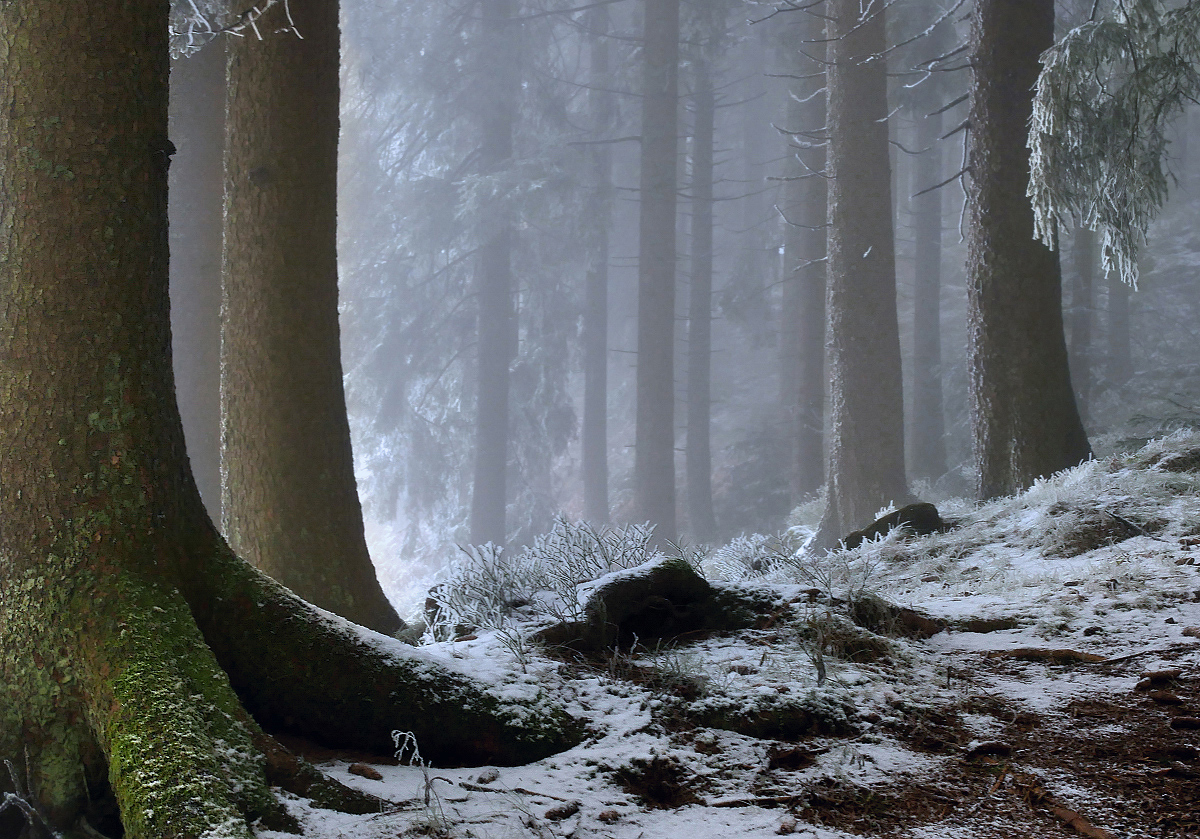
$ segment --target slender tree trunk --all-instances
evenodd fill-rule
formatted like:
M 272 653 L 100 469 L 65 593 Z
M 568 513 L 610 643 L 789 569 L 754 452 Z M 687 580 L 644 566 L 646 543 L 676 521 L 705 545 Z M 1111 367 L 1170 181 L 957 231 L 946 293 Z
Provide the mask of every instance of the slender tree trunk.
M 225 177 L 226 189 L 222 315 L 222 482 L 224 531 L 234 550 L 307 600 L 379 631 L 392 632 L 403 625 L 381 590 L 365 543 L 361 508 L 356 487 L 342 379 L 338 317 L 336 231 L 339 36 L 337 3 L 332 0 L 292 0 L 288 9 L 300 35 L 279 31 L 267 39 L 234 38 L 229 47 Z M 267 30 L 288 25 L 282 4 L 259 26 Z
M 941 329 L 941 269 L 943 218 L 943 190 L 936 189 L 914 197 L 915 257 L 913 344 L 913 426 L 911 431 L 913 476 L 935 480 L 945 473 L 947 460 L 942 382 Z M 919 98 L 917 109 L 917 147 L 922 151 L 915 164 L 915 191 L 930 189 L 943 180 L 943 157 L 940 142 L 943 121 L 940 114 L 928 113 L 938 108 L 939 88 L 932 88 L 930 95 Z M 939 39 L 933 49 L 935 55 L 945 51 L 941 46 L 948 39 Z
M 695 124 L 693 138 L 691 193 L 692 213 L 691 224 L 692 244 L 688 326 L 687 414 L 686 463 L 689 521 L 694 538 L 703 543 L 713 540 L 716 530 L 711 479 L 712 463 L 710 443 L 713 256 L 713 158 L 715 103 L 709 64 L 705 56 L 695 62 Z
M 220 521 L 220 323 L 223 193 L 223 160 L 226 68 L 225 39 L 219 38 L 192 56 L 172 61 L 169 134 L 177 150 L 170 173 L 172 342 L 179 404 L 192 469 L 206 506 L 214 520 Z
M 971 412 L 980 499 L 1014 494 L 1031 485 L 1035 479 L 1075 465 L 1089 456 L 1090 450 L 1072 391 L 1062 317 L 1060 268 L 1057 255 L 1033 238 L 1033 214 L 1026 192 L 1030 160 L 1026 140 L 1040 53 L 1053 43 L 1054 0 L 978 0 L 975 12 L 969 158 L 971 185 L 968 244 L 968 346 Z
M 167 181 L 168 5 L 147 0 L 98 5 L 86 14 L 65 14 L 57 2 L 0 3 L 0 146 L 0 296 L 0 542 L 0 757 L 22 767 L 39 806 L 66 839 L 95 835 L 79 819 L 96 799 L 114 795 L 127 839 L 214 836 L 251 839 L 256 820 L 267 829 L 299 829 L 270 791 L 272 782 L 322 795 L 337 785 L 278 772 L 305 769 L 267 737 L 246 709 L 311 736 L 348 737 L 377 751 L 391 748 L 390 730 L 416 724 L 445 760 L 508 757 L 522 763 L 565 745 L 561 714 L 539 715 L 535 731 L 520 729 L 513 710 L 458 675 L 406 653 L 406 647 L 324 615 L 232 555 L 210 523 L 188 466 L 172 371 L 168 281 Z
M 514 310 L 511 257 L 513 231 L 507 209 L 500 209 L 484 234 L 485 240 L 479 251 L 476 272 L 476 288 L 478 303 L 478 360 L 476 416 L 476 443 L 470 527 L 472 544 L 505 544 L 506 522 L 510 371 L 516 350 L 517 317 Z M 484 94 L 480 99 L 479 124 L 482 136 L 481 171 L 486 175 L 495 174 L 512 156 L 517 77 L 510 58 L 512 29 L 509 22 L 514 10 L 513 0 L 483 0 L 483 57 L 480 76 Z
M 896 301 L 895 264 L 888 126 L 886 62 L 880 57 L 887 45 L 883 3 L 872 3 L 864 18 L 859 0 L 832 0 L 829 9 L 828 131 L 829 215 L 829 287 L 827 296 L 832 395 L 827 507 L 818 542 L 826 544 L 872 521 L 882 506 L 908 500 L 905 474 L 902 381 Z
M 1098 251 L 1095 232 L 1083 228 L 1077 228 L 1073 237 L 1074 278 L 1071 288 L 1070 313 L 1070 341 L 1068 349 L 1072 381 L 1075 385 L 1081 418 L 1086 421 L 1088 415 L 1092 389 L 1092 338 L 1094 314 L 1093 297 L 1096 275 Z
M 585 520 L 605 524 L 609 521 L 607 413 L 609 230 L 612 186 L 612 155 L 610 146 L 602 143 L 591 148 L 590 159 L 594 181 L 594 191 L 588 216 L 594 225 L 594 248 L 586 281 L 583 329 L 585 394 L 582 430 L 582 464 Z M 592 90 L 587 95 L 593 129 L 599 138 L 612 126 L 615 106 L 613 94 L 601 89 L 609 84 L 610 56 L 608 32 L 609 21 L 608 8 L 603 6 L 592 10 L 589 16 Z
M 766 27 L 754 26 L 745 45 L 748 56 L 744 71 L 748 77 L 747 101 L 741 108 L 743 166 L 742 175 L 745 197 L 741 202 L 741 216 L 740 253 L 730 282 L 738 285 L 737 294 L 742 302 L 739 312 L 753 341 L 757 345 L 768 339 L 771 333 L 771 308 L 768 290 L 771 268 L 766 235 L 766 226 L 771 213 L 769 200 L 766 162 L 769 155 L 768 143 L 774 133 L 771 125 L 770 100 L 767 94 L 767 57 L 770 53 Z
M 824 436 L 826 392 L 825 338 L 826 320 L 826 254 L 828 206 L 825 152 L 826 99 L 823 90 L 823 78 L 807 84 L 794 83 L 790 92 L 787 113 L 788 131 L 802 132 L 794 135 L 785 194 L 785 274 L 781 307 L 781 385 L 785 419 L 793 443 L 792 488 L 795 501 L 818 490 L 824 482 L 825 457 Z M 804 12 L 792 26 L 795 61 L 792 72 L 801 78 L 824 69 L 816 61 L 805 57 L 799 50 L 823 37 L 824 23 L 818 16 Z
M 654 525 L 658 542 L 676 539 L 674 444 L 674 341 L 676 250 L 677 85 L 679 24 L 679 0 L 646 0 L 645 12 L 640 193 L 637 392 L 635 467 L 635 516 Z
M 1133 376 L 1130 323 L 1131 296 L 1129 287 L 1122 282 L 1118 273 L 1109 271 L 1107 289 L 1107 333 L 1108 343 L 1107 376 L 1110 382 L 1117 387 L 1126 386 Z

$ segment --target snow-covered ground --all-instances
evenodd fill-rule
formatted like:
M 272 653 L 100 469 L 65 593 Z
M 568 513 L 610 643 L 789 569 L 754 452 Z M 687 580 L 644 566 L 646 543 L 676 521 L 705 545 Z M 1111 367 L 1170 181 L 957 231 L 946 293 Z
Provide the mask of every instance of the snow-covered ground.
M 894 536 L 820 559 L 794 559 L 779 540 L 752 540 L 709 559 L 706 574 L 742 575 L 740 582 L 775 587 L 788 608 L 756 629 L 585 660 L 550 656 L 523 637 L 544 615 L 509 615 L 502 626 L 422 647 L 513 696 L 547 694 L 590 724 L 589 739 L 568 751 L 528 766 L 451 769 L 376 764 L 381 781 L 351 774 L 348 759 L 321 764 L 330 775 L 395 804 L 374 816 L 352 816 L 314 809 L 299 799 L 288 802 L 310 839 L 378 839 L 422 835 L 453 837 L 575 837 L 721 839 L 789 834 L 819 839 L 856 835 L 948 839 L 1036 836 L 1182 837 L 1200 835 L 1200 817 L 1187 821 L 1200 796 L 1200 731 L 1188 727 L 1200 708 L 1200 436 L 1179 434 L 1134 453 L 1094 461 L 1039 484 L 1021 496 L 984 505 L 942 504 L 942 515 L 959 523 L 949 532 L 907 541 Z M 924 639 L 876 636 L 849 623 L 842 602 L 868 593 L 948 622 L 950 628 Z M 716 709 L 724 719 L 807 718 L 819 733 L 764 738 L 706 726 Z M 768 573 L 753 577 L 747 567 L 754 549 L 768 557 Z

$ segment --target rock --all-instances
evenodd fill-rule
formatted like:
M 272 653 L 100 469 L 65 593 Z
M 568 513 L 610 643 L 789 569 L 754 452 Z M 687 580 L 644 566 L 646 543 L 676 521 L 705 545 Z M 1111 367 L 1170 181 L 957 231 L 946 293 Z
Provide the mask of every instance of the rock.
M 347 771 L 351 774 L 373 780 L 378 781 L 382 781 L 383 777 L 381 773 L 373 767 L 364 763 L 353 763 L 348 766 Z
M 846 549 L 854 549 L 867 540 L 876 539 L 887 534 L 894 529 L 902 528 L 908 533 L 915 536 L 927 535 L 946 531 L 947 524 L 942 520 L 936 507 L 932 504 L 924 502 L 910 504 L 880 518 L 866 528 L 850 533 L 840 541 Z
M 1177 730 L 1200 730 L 1200 718 L 1188 716 L 1177 716 L 1172 719 L 1170 723 L 1171 728 Z
M 628 645 L 674 639 L 686 635 L 751 628 L 777 605 L 778 594 L 738 586 L 709 584 L 690 564 L 679 558 L 660 558 L 633 568 L 614 572 L 580 588 L 580 598 L 585 598 L 584 621 L 559 623 L 533 635 L 538 642 L 553 646 L 563 646 L 582 651 L 596 651 Z
M 1010 744 L 997 741 L 988 741 L 974 744 L 967 749 L 965 756 L 968 759 L 986 756 L 995 757 L 1010 757 L 1013 750 Z
M 572 801 L 553 807 L 545 812 L 544 817 L 550 821 L 561 821 L 578 813 L 581 807 L 581 802 L 576 801 Z
M 848 614 L 855 624 L 879 635 L 896 635 L 919 639 L 928 638 L 944 630 L 947 625 L 945 621 L 932 618 L 910 608 L 895 605 L 875 595 L 868 594 L 855 600 L 848 605 Z

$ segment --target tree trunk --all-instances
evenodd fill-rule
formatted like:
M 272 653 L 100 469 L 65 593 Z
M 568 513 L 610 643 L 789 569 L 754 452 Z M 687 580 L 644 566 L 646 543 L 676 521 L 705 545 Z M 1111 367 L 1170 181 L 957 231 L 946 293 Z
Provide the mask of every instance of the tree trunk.
M 980 0 L 975 7 L 969 155 L 970 180 L 968 251 L 968 355 L 971 413 L 980 499 L 1011 495 L 1029 487 L 1035 479 L 1078 464 L 1091 453 L 1078 413 L 1071 384 L 1062 317 L 1060 268 L 1057 255 L 1033 238 L 1033 212 L 1025 191 L 1030 166 L 1026 140 L 1040 53 L 1053 43 L 1054 9 L 1053 0 Z
M 676 226 L 677 92 L 679 20 L 679 0 L 645 0 L 640 197 L 636 439 L 635 456 L 635 516 L 654 525 L 656 539 L 659 543 L 677 538 L 674 454 L 674 349 Z
M 1071 288 L 1070 311 L 1070 340 L 1068 351 L 1072 381 L 1075 385 L 1081 419 L 1086 422 L 1092 390 L 1092 327 L 1094 316 L 1093 298 L 1096 275 L 1098 250 L 1095 232 L 1081 227 L 1075 230 L 1072 243 L 1073 247 L 1074 276 Z
M 588 218 L 595 224 L 592 259 L 586 279 L 583 327 L 585 395 L 582 428 L 582 471 L 584 495 L 584 518 L 589 521 L 602 524 L 609 522 L 607 412 L 609 236 L 612 184 L 612 154 L 609 145 L 602 143 L 591 148 L 590 159 L 594 181 Z M 609 14 L 606 6 L 591 10 L 589 17 L 592 89 L 588 92 L 588 104 L 593 130 L 599 140 L 612 125 L 615 112 L 614 96 L 601 88 L 610 84 Z
M 232 39 L 229 48 L 225 175 L 226 197 L 222 315 L 222 459 L 223 527 L 232 549 L 305 599 L 370 628 L 390 634 L 403 625 L 380 588 L 367 548 L 355 478 L 343 386 L 338 316 L 336 225 L 339 36 L 337 3 L 332 0 L 293 0 L 289 7 L 299 33 L 283 32 L 260 41 L 253 37 Z M 287 26 L 282 4 L 259 27 Z
M 716 525 L 713 507 L 711 450 L 710 445 L 713 255 L 713 158 L 715 102 L 708 58 L 702 55 L 695 61 L 695 120 L 692 155 L 691 199 L 692 207 L 691 230 L 692 245 L 688 324 L 688 334 L 686 472 L 689 522 L 693 537 L 704 544 L 715 538 Z
M 476 270 L 478 309 L 478 356 L 475 459 L 470 526 L 472 544 L 506 543 L 506 521 L 510 370 L 516 352 L 517 322 L 513 302 L 513 284 L 511 264 L 512 226 L 507 209 L 500 208 L 483 234 Z M 510 58 L 512 32 L 509 20 L 513 15 L 513 0 L 483 0 L 481 83 L 484 95 L 480 98 L 481 172 L 485 175 L 495 175 L 513 154 L 513 130 L 518 80 Z
M 828 91 L 829 169 L 829 286 L 827 298 L 832 394 L 827 506 L 820 541 L 826 543 L 873 521 L 881 506 L 904 503 L 909 498 L 905 477 L 902 381 L 896 301 L 895 264 L 888 126 L 886 62 L 880 56 L 887 45 L 883 4 L 872 4 L 864 19 L 859 0 L 835 0 L 830 3 Z
M 57 2 L 0 3 L 0 207 L 0 451 L 0 756 L 28 769 L 30 786 L 52 826 L 71 839 L 91 834 L 76 819 L 92 799 L 115 795 L 127 839 L 215 836 L 251 839 L 254 820 L 269 829 L 297 828 L 268 788 L 270 783 L 297 784 L 274 773 L 283 764 L 297 767 L 248 714 L 306 735 L 387 753 L 392 729 L 413 729 L 425 754 L 443 761 L 527 762 L 577 740 L 560 711 L 538 708 L 524 730 L 513 710 L 466 679 L 391 641 L 321 613 L 234 556 L 211 525 L 188 467 L 172 372 L 168 280 L 167 181 L 168 5 L 153 0 L 97 5 L 86 14 L 66 14 Z
M 217 39 L 193 55 L 172 61 L 169 130 L 177 152 L 169 175 L 170 201 L 172 342 L 179 403 L 192 470 L 206 506 L 214 521 L 220 520 L 220 336 L 223 182 L 226 59 L 224 38 Z
M 1132 379 L 1133 375 L 1130 323 L 1131 295 L 1129 287 L 1121 280 L 1118 272 L 1114 271 L 1108 274 L 1107 324 L 1108 342 L 1107 376 L 1111 384 L 1121 388 Z
M 913 424 L 911 432 L 913 476 L 936 480 L 947 471 L 947 459 L 942 381 L 941 334 L 941 272 L 943 213 L 942 189 L 934 189 L 915 197 L 912 202 L 915 231 L 915 265 L 913 315 Z M 917 147 L 921 152 L 916 161 L 914 192 L 930 189 L 943 180 L 941 137 L 943 120 L 940 113 L 929 113 L 939 108 L 941 88 L 930 79 L 925 82 L 927 93 L 917 99 Z M 930 52 L 936 55 L 949 50 L 949 39 L 939 30 Z
M 825 457 L 824 438 L 826 390 L 825 341 L 826 317 L 826 255 L 828 206 L 825 145 L 826 101 L 823 89 L 814 93 L 813 87 L 823 87 L 823 78 L 807 84 L 794 83 L 790 92 L 787 116 L 787 130 L 800 133 L 794 135 L 785 194 L 785 271 L 781 309 L 781 385 L 784 414 L 793 443 L 792 484 L 794 502 L 818 490 L 824 482 Z M 792 71 L 796 76 L 806 76 L 824 70 L 816 61 L 804 56 L 799 50 L 823 37 L 824 23 L 816 14 L 804 13 L 793 26 L 795 62 Z

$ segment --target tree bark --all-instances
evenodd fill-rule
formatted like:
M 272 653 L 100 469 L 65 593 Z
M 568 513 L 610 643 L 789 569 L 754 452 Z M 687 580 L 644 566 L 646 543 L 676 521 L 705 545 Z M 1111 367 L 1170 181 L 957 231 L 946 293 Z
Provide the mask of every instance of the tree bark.
M 1091 398 L 1093 378 L 1092 371 L 1092 338 L 1094 314 L 1093 298 L 1097 268 L 1098 249 L 1095 232 L 1081 227 L 1075 230 L 1072 242 L 1074 273 L 1071 289 L 1069 326 L 1070 336 L 1068 351 L 1072 381 L 1075 386 L 1081 419 L 1086 423 Z
M 215 522 L 220 520 L 221 489 L 220 484 L 220 323 L 223 195 L 223 163 L 226 63 L 224 38 L 219 38 L 191 56 L 172 61 L 169 130 L 176 151 L 169 177 L 169 198 L 171 259 L 172 343 L 179 403 L 190 462 L 205 505 Z
M 612 186 L 612 151 L 607 144 L 601 143 L 591 148 L 590 159 L 594 184 L 588 216 L 594 225 L 593 251 L 586 281 L 583 327 L 585 393 L 581 440 L 585 520 L 602 524 L 609 522 L 607 412 L 609 236 Z M 592 89 L 588 92 L 588 104 L 593 130 L 599 140 L 613 124 L 615 112 L 614 95 L 602 89 L 610 83 L 609 14 L 606 6 L 591 10 L 589 18 Z
M 679 0 L 646 0 L 643 54 L 642 143 L 640 186 L 638 327 L 636 399 L 635 494 L 636 517 L 655 526 L 655 537 L 660 543 L 677 538 L 674 454 L 674 348 L 676 231 L 677 93 L 679 21 Z
M 883 4 L 871 4 L 864 17 L 860 0 L 834 0 L 830 3 L 828 91 L 829 256 L 828 323 L 832 393 L 827 505 L 819 540 L 827 543 L 874 520 L 881 506 L 904 503 L 908 497 L 905 473 L 902 382 L 896 300 L 894 239 L 887 117 L 886 30 Z
M 381 590 L 367 549 L 355 477 L 343 386 L 338 315 L 336 228 L 339 36 L 337 3 L 332 0 L 293 0 L 288 9 L 299 33 L 277 32 L 272 38 L 234 38 L 229 47 L 225 173 L 226 195 L 222 313 L 222 529 L 234 550 L 305 599 L 363 625 L 389 634 L 404 626 Z M 289 25 L 281 4 L 259 25 L 272 30 Z
M 715 102 L 708 55 L 695 59 L 694 121 L 691 184 L 691 267 L 687 342 L 688 352 L 687 383 L 687 434 L 685 450 L 689 525 L 694 539 L 707 544 L 715 537 L 716 525 L 713 507 L 711 446 L 710 441 L 713 259 L 713 152 L 715 121 Z M 706 33 L 711 42 L 703 48 L 708 53 L 713 37 L 711 22 Z
M 828 205 L 825 144 L 826 103 L 823 78 L 807 84 L 793 83 L 788 100 L 787 130 L 797 132 L 789 149 L 792 153 L 785 193 L 785 272 L 781 305 L 781 393 L 785 417 L 794 448 L 791 483 L 795 502 L 819 490 L 825 479 L 825 444 L 824 433 L 827 384 L 825 358 L 826 300 L 826 256 Z M 815 14 L 803 13 L 792 27 L 793 74 L 803 77 L 825 69 L 816 62 L 800 52 L 823 37 L 825 23 Z
M 397 643 L 320 612 L 234 556 L 211 525 L 189 469 L 172 373 L 168 279 L 167 182 L 168 5 L 154 0 L 97 5 L 86 14 L 64 14 L 60 3 L 32 0 L 0 6 L 0 247 L 0 573 L 0 756 L 28 769 L 38 803 L 54 827 L 72 839 L 88 832 L 76 819 L 96 797 L 115 795 L 127 839 L 211 836 L 251 839 L 254 820 L 269 829 L 297 829 L 268 787 L 280 763 L 297 767 L 249 714 L 313 738 L 347 739 L 380 754 L 391 750 L 391 730 L 413 729 L 425 754 L 441 761 L 529 761 L 579 739 L 558 709 L 538 707 L 522 729 L 513 710 L 469 681 Z
M 1090 447 L 1078 413 L 1071 384 L 1062 317 L 1060 268 L 1057 255 L 1033 238 L 1033 212 L 1025 191 L 1030 166 L 1026 138 L 1040 53 L 1053 43 L 1054 7 L 1052 0 L 979 0 L 974 17 L 969 157 L 970 179 L 968 249 L 968 363 L 970 374 L 970 400 L 979 497 L 985 499 L 1014 494 L 1030 486 L 1035 479 L 1078 464 L 1090 455 Z
M 478 303 L 478 359 L 476 417 L 476 443 L 470 526 L 472 544 L 505 544 L 506 522 L 510 368 L 516 353 L 517 321 L 514 309 L 511 258 L 513 232 L 508 210 L 500 208 L 482 233 L 484 240 L 477 257 L 476 288 Z M 513 0 L 482 0 L 483 57 L 480 69 L 481 98 L 478 119 L 481 138 L 481 174 L 494 175 L 512 156 L 518 79 L 511 55 Z
M 915 264 L 913 318 L 913 426 L 911 430 L 912 474 L 935 481 L 947 470 L 941 351 L 941 268 L 943 221 L 943 194 L 940 188 L 915 196 L 912 202 L 915 231 Z M 917 99 L 917 144 L 920 154 L 916 161 L 914 176 L 914 192 L 930 189 L 943 180 L 941 137 L 943 120 L 940 113 L 931 113 L 939 108 L 941 88 L 930 79 L 925 82 L 925 94 Z M 950 48 L 949 40 L 940 29 L 930 49 L 933 55 L 942 54 Z

